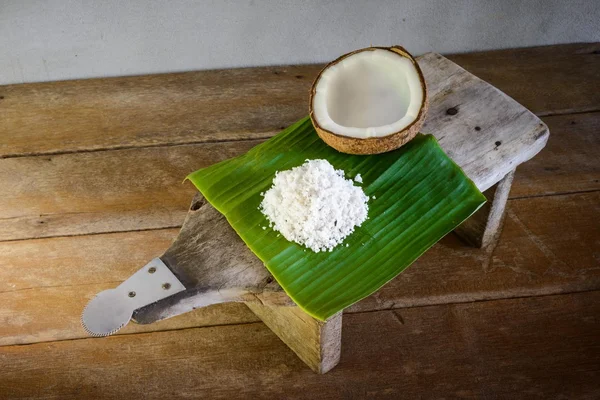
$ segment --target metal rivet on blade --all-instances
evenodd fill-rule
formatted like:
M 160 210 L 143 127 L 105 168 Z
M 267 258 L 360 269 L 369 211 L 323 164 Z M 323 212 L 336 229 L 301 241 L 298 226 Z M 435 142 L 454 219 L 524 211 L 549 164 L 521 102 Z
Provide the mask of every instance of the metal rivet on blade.
M 152 273 L 156 272 L 156 268 L 154 267 L 152 267 L 148 269 L 148 271 L 150 274 L 154 274 Z
M 128 296 L 132 298 L 136 296 L 136 293 L 134 291 L 130 291 L 128 294 Z
M 162 288 L 166 290 L 170 289 L 171 285 L 170 283 L 164 283 L 162 286 Z

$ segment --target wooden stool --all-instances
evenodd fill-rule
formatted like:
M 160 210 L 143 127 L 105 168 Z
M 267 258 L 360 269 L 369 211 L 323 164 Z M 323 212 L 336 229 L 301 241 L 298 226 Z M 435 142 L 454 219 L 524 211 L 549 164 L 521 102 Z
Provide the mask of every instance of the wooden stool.
M 198 194 L 193 200 L 187 217 L 177 238 L 161 258 L 185 286 L 187 290 L 135 311 L 134 318 L 136 322 L 146 324 L 181 314 L 201 307 L 224 302 L 243 302 L 308 365 L 316 372 L 325 373 L 335 366 L 340 359 L 342 314 L 338 313 L 325 322 L 315 320 L 296 306 L 275 281 L 259 259 L 250 251 L 221 214 L 217 211 Z M 439 54 L 430 53 L 418 58 L 426 80 L 430 103 L 427 120 L 422 131 L 433 134 L 447 153 L 464 171 L 490 201 L 455 231 L 472 245 L 490 249 L 494 247 L 500 234 L 509 192 L 517 166 L 533 157 L 545 146 L 549 135 L 547 127 L 535 115 L 494 87 L 471 74 Z

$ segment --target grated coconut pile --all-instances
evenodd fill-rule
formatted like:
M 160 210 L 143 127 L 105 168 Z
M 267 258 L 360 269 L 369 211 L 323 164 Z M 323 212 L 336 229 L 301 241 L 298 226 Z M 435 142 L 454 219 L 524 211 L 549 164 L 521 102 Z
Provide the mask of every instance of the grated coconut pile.
M 263 194 L 264 198 L 259 209 L 268 219 L 271 227 L 282 234 L 288 240 L 303 245 L 316 252 L 331 251 L 367 219 L 369 197 L 364 194 L 362 187 L 354 186 L 352 179 L 345 179 L 343 170 L 336 170 L 327 160 L 308 160 L 302 165 L 286 171 L 277 172 L 271 188 Z M 358 174 L 356 182 L 363 182 Z

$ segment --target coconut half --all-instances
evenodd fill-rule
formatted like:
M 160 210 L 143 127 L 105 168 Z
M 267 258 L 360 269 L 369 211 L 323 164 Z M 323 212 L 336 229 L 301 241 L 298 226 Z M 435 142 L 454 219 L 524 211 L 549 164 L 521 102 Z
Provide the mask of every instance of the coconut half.
M 339 151 L 352 154 L 374 154 L 394 150 L 412 139 L 418 132 L 425 118 L 428 105 L 426 86 L 422 71 L 413 57 L 403 47 L 395 46 L 390 48 L 372 47 L 358 50 L 347 54 L 328 64 L 317 77 L 313 85 L 310 96 L 310 115 L 316 131 L 325 142 Z

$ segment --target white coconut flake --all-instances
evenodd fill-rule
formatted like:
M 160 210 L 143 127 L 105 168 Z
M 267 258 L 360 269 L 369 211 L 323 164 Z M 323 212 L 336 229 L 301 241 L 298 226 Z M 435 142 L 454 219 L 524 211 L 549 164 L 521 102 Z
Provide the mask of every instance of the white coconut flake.
M 355 176 L 354 181 L 359 183 L 363 183 L 362 177 L 360 173 Z
M 308 160 L 301 166 L 276 173 L 272 187 L 266 191 L 260 208 L 274 229 L 279 232 L 288 240 L 303 245 L 315 252 L 331 251 L 367 219 L 368 209 L 368 198 L 361 187 L 355 186 L 351 179 L 345 179 L 343 170 L 337 170 L 326 160 Z

